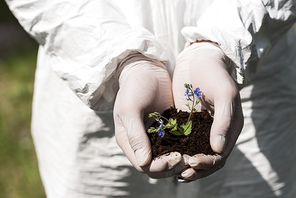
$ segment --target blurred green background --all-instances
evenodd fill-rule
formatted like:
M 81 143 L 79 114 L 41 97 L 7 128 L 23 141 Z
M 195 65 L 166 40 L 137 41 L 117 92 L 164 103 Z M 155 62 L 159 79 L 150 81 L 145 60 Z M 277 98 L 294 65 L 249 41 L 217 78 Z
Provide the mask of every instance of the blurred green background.
M 34 76 L 38 44 L 27 35 L 10 12 L 4 1 L 0 1 L 0 198 L 46 198 L 38 170 L 38 164 L 30 132 L 31 107 L 33 90 Z

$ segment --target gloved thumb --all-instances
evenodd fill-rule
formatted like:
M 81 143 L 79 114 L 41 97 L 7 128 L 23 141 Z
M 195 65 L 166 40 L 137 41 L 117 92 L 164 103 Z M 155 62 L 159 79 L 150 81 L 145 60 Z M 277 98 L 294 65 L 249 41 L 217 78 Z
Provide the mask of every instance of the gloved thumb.
M 140 167 L 147 166 L 150 162 L 152 158 L 151 148 L 150 141 L 146 133 L 143 121 L 142 122 L 141 116 L 135 116 L 132 118 L 128 118 L 130 119 L 124 118 L 122 118 L 127 120 L 122 122 L 124 126 L 125 133 L 127 134 L 128 141 L 134 153 L 137 163 Z
M 215 103 L 215 105 L 214 120 L 211 128 L 210 141 L 211 146 L 214 152 L 220 154 L 224 152 L 229 134 L 229 129 L 231 124 L 233 113 L 233 108 L 231 103 L 226 103 L 222 101 L 220 101 Z

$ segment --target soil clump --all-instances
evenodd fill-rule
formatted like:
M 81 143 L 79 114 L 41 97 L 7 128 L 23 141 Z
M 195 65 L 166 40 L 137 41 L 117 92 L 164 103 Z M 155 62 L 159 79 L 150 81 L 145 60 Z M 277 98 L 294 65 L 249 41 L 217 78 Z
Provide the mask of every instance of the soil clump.
M 214 155 L 216 153 L 211 149 L 210 142 L 210 132 L 211 126 L 213 122 L 213 119 L 207 111 L 203 111 L 201 112 L 197 112 L 193 113 L 191 117 L 192 123 L 192 133 L 186 136 L 184 135 L 178 136 L 173 134 L 166 130 L 164 137 L 158 136 L 158 133 L 148 133 L 148 136 L 150 139 L 152 150 L 152 157 L 155 158 L 167 153 L 174 152 L 178 152 L 182 154 L 180 155 L 186 154 L 192 156 L 196 154 Z M 163 115 L 165 117 L 168 119 L 171 118 L 176 119 L 179 126 L 184 123 L 186 123 L 190 113 L 179 110 L 179 111 L 175 108 L 171 107 L 171 108 L 165 111 Z M 158 123 L 156 121 L 153 126 L 158 127 Z M 166 124 L 166 121 L 163 122 Z

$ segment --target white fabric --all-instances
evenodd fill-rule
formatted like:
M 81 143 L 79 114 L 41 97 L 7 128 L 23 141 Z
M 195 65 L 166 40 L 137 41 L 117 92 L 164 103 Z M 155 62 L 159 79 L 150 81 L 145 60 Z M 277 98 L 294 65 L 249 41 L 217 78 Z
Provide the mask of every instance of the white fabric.
M 36 76 L 32 123 L 32 132 L 39 161 L 39 167 L 48 198 L 77 197 L 109 197 L 126 195 L 130 197 L 287 197 L 296 197 L 295 168 L 296 90 L 296 39 L 294 30 L 287 32 L 295 21 L 295 1 L 223 0 L 212 1 L 196 0 L 83 0 L 5 0 L 21 24 L 38 42 L 40 46 Z M 111 110 L 118 87 L 118 75 L 117 68 L 122 60 L 128 57 L 131 52 L 137 51 L 150 58 L 165 62 L 168 71 L 172 76 L 176 57 L 182 50 L 187 42 L 208 39 L 218 43 L 223 51 L 237 64 L 236 72 L 231 75 L 240 87 L 246 86 L 241 90 L 245 119 L 245 127 L 234 150 L 230 156 L 224 168 L 211 176 L 189 184 L 178 184 L 170 179 L 154 181 L 137 172 L 130 164 L 116 144 Z M 96 111 L 91 110 L 84 103 Z

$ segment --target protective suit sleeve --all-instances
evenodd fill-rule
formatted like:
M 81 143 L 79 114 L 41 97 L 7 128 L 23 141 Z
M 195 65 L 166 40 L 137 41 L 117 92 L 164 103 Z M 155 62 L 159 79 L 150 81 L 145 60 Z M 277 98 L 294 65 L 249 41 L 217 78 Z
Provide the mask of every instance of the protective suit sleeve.
M 218 43 L 223 52 L 235 63 L 236 69 L 230 74 L 237 83 L 240 89 L 241 88 L 252 80 L 262 61 L 269 51 L 290 28 L 296 22 L 296 0 L 290 0 L 226 0 L 220 1 L 218 0 L 213 2 L 198 20 L 196 27 L 187 26 L 183 28 L 182 32 L 186 39 L 188 44 L 198 41 L 207 40 Z
M 82 101 L 95 110 L 102 111 L 112 109 L 115 96 L 118 89 L 118 79 L 120 68 L 120 63 L 124 60 L 128 59 L 130 55 L 140 53 L 149 58 L 161 61 L 165 61 L 166 57 L 162 48 L 151 33 L 143 28 L 134 28 L 129 25 L 121 11 L 114 1 L 106 0 L 83 0 L 24 0 L 20 1 L 14 0 L 6 0 L 9 7 L 25 30 L 41 45 L 43 46 L 54 70 L 61 78 L 67 82 L 71 89 L 75 91 Z

